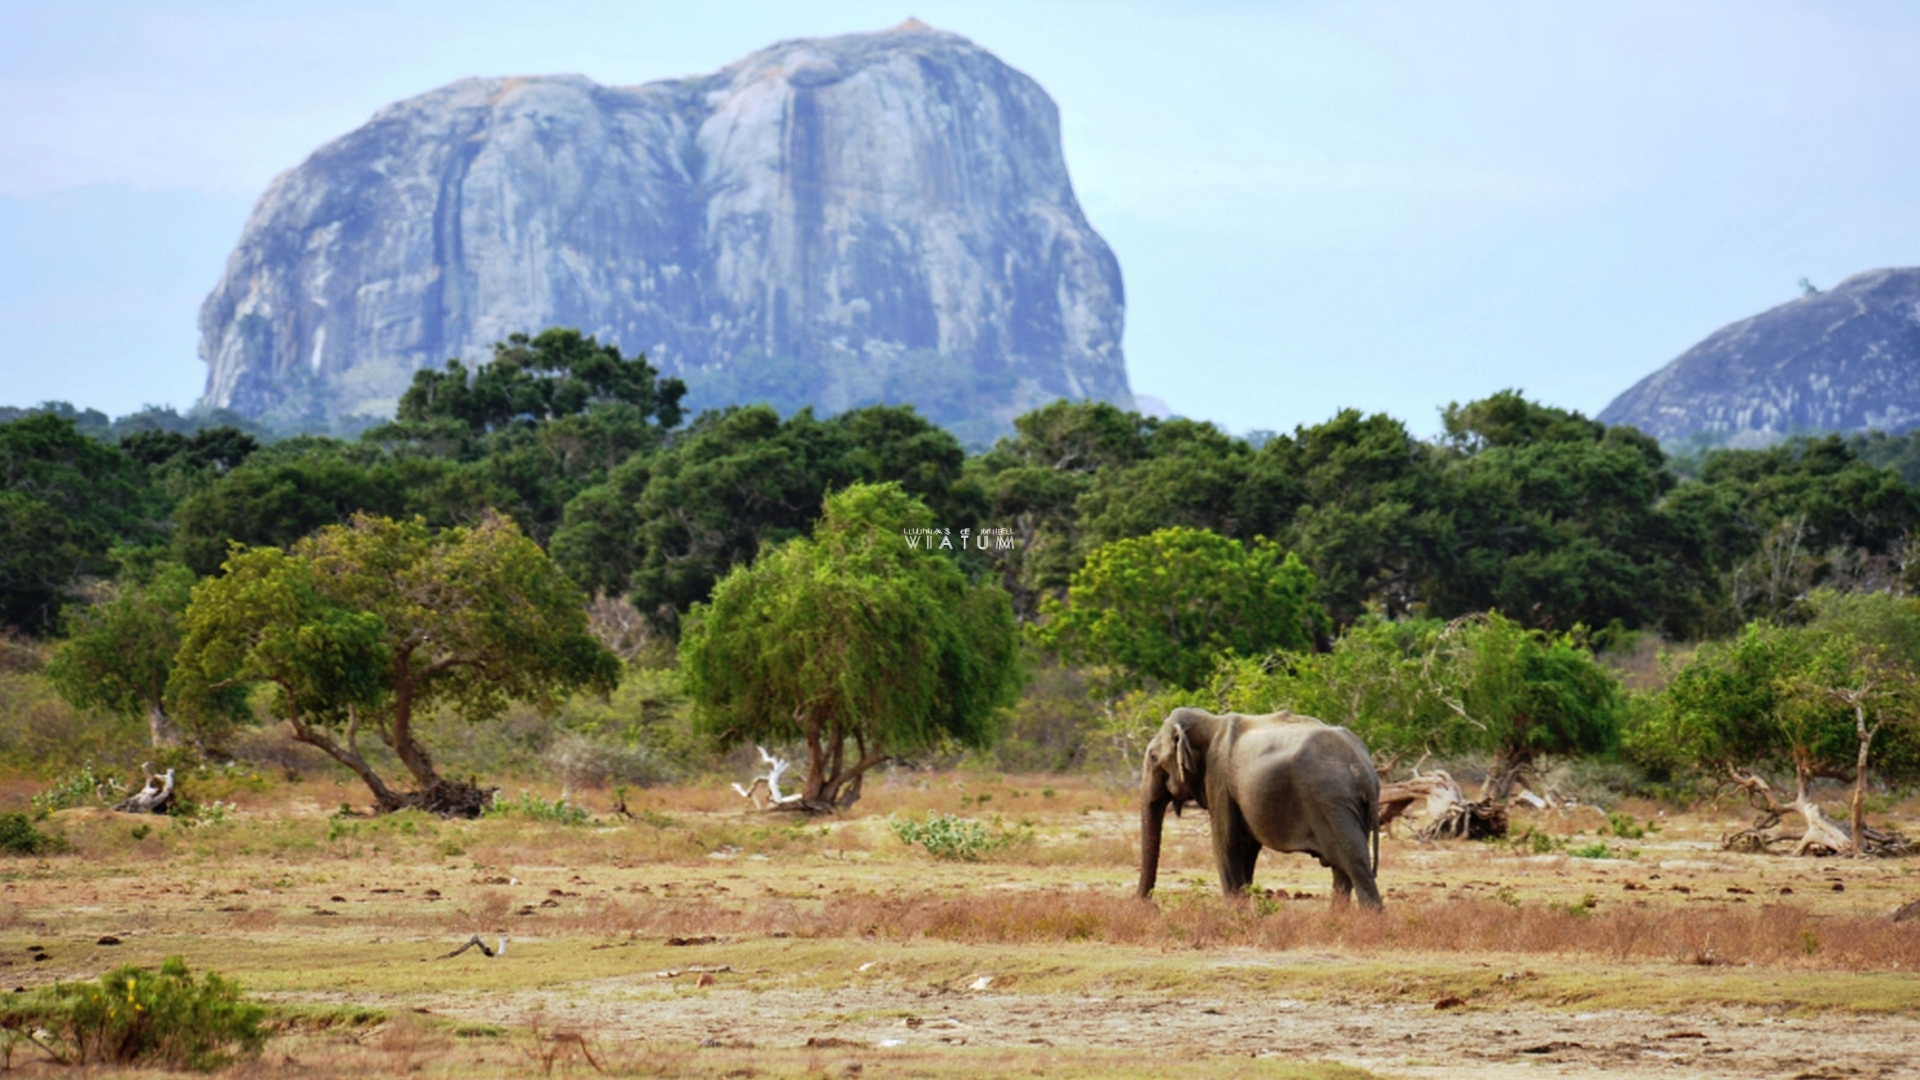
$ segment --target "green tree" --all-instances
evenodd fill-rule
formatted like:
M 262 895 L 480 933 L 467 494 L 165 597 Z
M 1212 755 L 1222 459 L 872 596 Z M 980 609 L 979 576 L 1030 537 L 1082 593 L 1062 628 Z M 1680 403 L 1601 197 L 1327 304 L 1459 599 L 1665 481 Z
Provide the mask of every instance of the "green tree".
M 78 709 L 95 709 L 147 722 L 151 747 L 159 749 L 179 744 L 181 732 L 167 710 L 166 689 L 182 639 L 181 622 L 196 578 L 179 564 L 163 564 L 142 574 L 127 566 L 118 583 L 103 587 L 106 594 L 96 603 L 67 609 L 67 638 L 54 648 L 46 672 L 61 696 Z M 223 734 L 249 717 L 242 689 L 236 687 L 211 695 L 186 733 L 199 745 L 215 745 Z
M 1358 733 L 1375 753 L 1389 760 L 1482 753 L 1494 758 L 1487 794 L 1505 799 L 1515 781 L 1544 755 L 1588 755 L 1609 753 L 1619 741 L 1626 703 L 1616 680 L 1573 635 L 1530 630 L 1494 612 L 1443 623 L 1437 620 L 1361 620 L 1324 653 L 1224 660 L 1207 688 L 1222 708 L 1260 713 L 1286 709 L 1341 724 Z
M 1879 840 L 1862 822 L 1865 783 L 1878 749 L 1881 773 L 1896 778 L 1914 776 L 1920 757 L 1920 601 L 1883 595 L 1822 592 L 1813 597 L 1816 618 L 1807 625 L 1786 627 L 1756 620 L 1734 639 L 1705 644 L 1637 714 L 1626 745 L 1637 758 L 1657 767 L 1698 769 L 1727 780 L 1750 794 L 1762 816 L 1756 825 L 1733 839 L 1763 846 L 1792 840 L 1795 854 L 1824 850 L 1840 854 L 1863 853 Z M 1831 821 L 1812 796 L 1815 780 L 1837 780 L 1853 785 L 1849 827 Z M 1798 836 L 1766 832 L 1784 813 L 1800 814 L 1807 826 Z M 1794 792 L 1783 799 L 1767 775 L 1790 771 Z
M 195 586 L 170 694 L 189 709 L 204 709 L 211 691 L 261 681 L 274 686 L 295 738 L 325 752 L 363 778 L 382 811 L 413 805 L 445 812 L 477 813 L 485 796 L 471 786 L 441 779 L 413 724 L 422 711 L 446 706 L 469 723 L 494 719 L 515 699 L 549 710 L 577 689 L 609 692 L 617 680 L 618 661 L 588 633 L 582 594 L 509 519 L 490 515 L 475 526 L 432 531 L 422 523 L 357 515 L 345 526 L 330 526 L 288 550 L 235 547 L 220 575 Z M 356 745 L 361 727 L 370 727 L 402 762 L 417 790 L 397 793 L 367 762 Z
M 643 355 L 626 359 L 615 345 L 604 345 L 574 329 L 553 327 L 532 336 L 519 332 L 493 346 L 493 358 L 470 373 L 459 360 L 450 360 L 443 370 L 421 369 L 399 403 L 397 417 L 401 425 L 449 422 L 476 434 L 503 429 L 512 425 L 580 415 L 597 405 L 625 404 L 667 429 L 679 424 L 685 387 L 679 379 L 661 379 Z
M 1036 637 L 1042 645 L 1074 660 L 1119 667 L 1134 679 L 1151 678 L 1167 685 L 1191 688 L 1201 685 L 1222 653 L 1261 654 L 1277 649 L 1305 651 L 1329 629 L 1325 614 L 1313 600 L 1315 578 L 1296 556 L 1261 538 L 1247 545 L 1204 530 L 1170 527 L 1142 537 L 1117 540 L 1095 549 L 1071 579 L 1065 604 L 1047 598 Z
M 1109 403 L 1059 401 L 1014 418 L 1015 435 L 968 462 L 968 473 L 987 500 L 989 520 L 996 526 L 1011 528 L 1018 543 L 994 557 L 1006 588 L 1023 618 L 1037 617 L 1042 594 L 1063 594 L 1082 556 L 1079 501 L 1102 471 L 1124 469 L 1148 457 L 1150 436 L 1159 421 L 1121 410 Z
M 139 465 L 116 448 L 83 435 L 67 417 L 36 412 L 0 426 L 0 623 L 38 634 L 52 630 L 62 607 L 83 577 L 109 575 L 114 568 L 109 553 L 114 546 L 146 543 L 154 537 L 155 504 Z
M 1629 426 L 1606 427 L 1579 414 L 1528 402 L 1514 391 L 1446 410 L 1447 443 L 1439 480 L 1449 522 L 1423 590 L 1430 614 L 1447 617 L 1492 609 L 1533 628 L 1566 630 L 1578 625 L 1664 626 L 1676 634 L 1697 627 L 1711 570 L 1703 552 L 1663 503 L 1674 483 L 1657 443 Z
M 611 472 L 604 483 L 581 492 L 568 507 L 564 526 L 553 541 L 555 556 L 575 579 L 597 592 L 630 591 L 634 605 L 670 633 L 689 604 L 705 599 L 730 568 L 751 561 L 762 546 L 806 534 L 819 516 L 824 495 L 854 482 L 894 481 L 948 520 L 970 525 L 984 510 L 976 490 L 960 481 L 964 453 L 957 440 L 905 407 L 875 406 L 820 420 L 805 408 L 784 421 L 766 405 L 702 414 L 680 439 L 654 456 L 632 458 Z
M 893 755 L 934 745 L 944 738 L 980 748 L 992 742 L 997 709 L 1011 701 L 1018 684 L 1017 629 L 1007 597 L 995 584 L 971 585 L 951 559 L 906 545 L 907 530 L 931 528 L 934 520 L 927 508 L 895 484 L 855 484 L 825 501 L 823 518 L 811 538 L 797 537 L 766 550 L 752 565 L 734 568 L 713 591 L 711 602 L 692 606 L 680 644 L 683 669 L 702 729 L 723 740 L 804 741 L 809 757 L 801 804 L 814 811 L 849 806 L 858 798 L 864 772 Z
M 329 439 L 308 438 L 267 449 L 183 499 L 174 509 L 171 541 L 175 557 L 201 577 L 218 573 L 231 544 L 286 547 L 326 525 L 342 524 L 358 513 L 392 516 L 405 514 L 412 498 L 426 485 L 418 469 L 407 475 L 373 456 Z
M 1495 612 L 1454 621 L 1435 643 L 1443 701 L 1472 731 L 1472 746 L 1495 757 L 1486 794 L 1504 800 L 1515 782 L 1543 756 L 1602 755 L 1616 749 L 1625 715 L 1625 697 L 1615 676 L 1595 660 L 1576 634 L 1531 630 Z
M 1268 440 L 1255 458 L 1249 480 L 1249 516 L 1258 518 L 1314 571 L 1319 581 L 1319 598 L 1337 623 L 1349 626 L 1369 610 L 1396 620 L 1425 604 L 1435 569 L 1451 535 L 1451 517 L 1440 492 L 1438 452 L 1412 437 L 1400 421 L 1380 413 L 1368 417 L 1350 408 L 1323 423 Z
M 1719 584 L 1714 599 L 1718 614 L 1709 629 L 1735 629 L 1746 619 L 1787 614 L 1819 588 L 1880 588 L 1899 579 L 1898 568 L 1875 565 L 1893 561 L 1908 537 L 1920 528 L 1920 492 L 1906 485 L 1895 471 L 1860 459 L 1840 436 L 1794 439 L 1764 450 L 1716 450 L 1706 455 L 1697 481 L 1679 485 L 1667 499 L 1665 510 L 1700 550 Z M 1876 570 L 1885 580 L 1871 581 Z

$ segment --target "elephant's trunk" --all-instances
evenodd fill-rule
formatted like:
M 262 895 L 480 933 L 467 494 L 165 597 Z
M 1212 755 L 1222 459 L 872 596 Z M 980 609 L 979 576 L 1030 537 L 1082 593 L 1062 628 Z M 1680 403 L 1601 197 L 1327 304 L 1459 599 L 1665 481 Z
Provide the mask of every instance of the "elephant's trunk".
M 1165 812 L 1172 799 L 1167 790 L 1165 772 L 1149 763 L 1143 771 L 1141 790 L 1141 853 L 1140 876 L 1137 894 L 1142 899 L 1150 896 L 1156 883 Z

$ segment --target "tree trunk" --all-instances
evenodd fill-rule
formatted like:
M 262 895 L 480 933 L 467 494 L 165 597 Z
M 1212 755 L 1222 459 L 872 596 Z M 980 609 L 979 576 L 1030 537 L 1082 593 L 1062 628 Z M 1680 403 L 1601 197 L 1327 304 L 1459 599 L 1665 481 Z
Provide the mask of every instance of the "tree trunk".
M 289 722 L 293 730 L 295 740 L 316 747 L 357 774 L 373 794 L 377 808 L 385 814 L 402 808 L 406 803 L 390 790 L 379 775 L 372 769 L 357 749 L 357 712 L 351 711 L 344 746 L 334 740 L 323 731 L 309 727 L 300 721 L 297 714 L 289 709 Z
M 1855 781 L 1851 799 L 1849 816 L 1850 836 L 1856 840 L 1854 854 L 1855 858 L 1866 857 L 1865 843 L 1861 842 L 1866 836 L 1864 822 L 1864 800 L 1870 745 L 1879 728 L 1878 722 L 1869 729 L 1864 719 L 1864 702 L 1856 698 L 1853 703 L 1856 720 L 1856 733 L 1859 741 Z
M 147 702 L 145 708 L 150 730 L 150 747 L 157 750 L 178 746 L 180 741 L 177 729 L 158 702 Z
M 411 729 L 412 703 L 416 684 L 410 680 L 397 680 L 392 722 L 381 730 L 383 739 L 395 753 L 414 779 L 421 792 L 426 792 L 439 786 L 441 781 L 426 750 L 412 738 Z M 407 663 L 404 657 L 396 661 L 396 665 Z
M 1483 788 L 1481 803 L 1504 803 L 1510 798 L 1513 787 L 1523 773 L 1529 770 L 1532 764 L 1532 755 L 1530 751 L 1503 748 L 1496 757 L 1494 765 Z

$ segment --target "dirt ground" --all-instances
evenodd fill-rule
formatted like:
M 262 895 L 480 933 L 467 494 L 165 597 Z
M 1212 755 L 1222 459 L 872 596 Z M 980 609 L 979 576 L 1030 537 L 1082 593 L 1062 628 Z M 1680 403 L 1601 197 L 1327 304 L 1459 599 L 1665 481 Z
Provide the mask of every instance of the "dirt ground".
M 1591 809 L 1516 816 L 1543 839 L 1516 844 L 1384 842 L 1385 922 L 1329 913 L 1327 873 L 1307 858 L 1263 856 L 1253 902 L 1216 897 L 1202 815 L 1171 823 L 1157 908 L 1129 901 L 1138 828 L 1129 793 L 1058 778 L 923 777 L 872 789 L 854 817 L 824 822 L 742 813 L 715 791 L 650 792 L 634 816 L 572 825 L 515 814 L 466 823 L 336 816 L 339 788 L 273 782 L 231 791 L 221 819 L 192 828 L 91 810 L 64 811 L 42 825 L 71 843 L 69 854 L 0 861 L 0 989 L 30 988 L 173 955 L 232 977 L 276 1007 L 279 1033 L 248 1073 L 265 1076 L 586 1074 L 740 1076 L 1161 1075 L 1171 1059 L 1195 1075 L 1920 1077 L 1920 919 L 1893 925 L 1889 913 L 1920 895 L 1912 860 L 1810 860 L 1721 852 L 1716 838 L 1741 818 L 1737 807 L 1669 815 L 1652 806 L 1626 808 L 1644 835 L 1623 837 Z M 888 818 L 942 809 L 993 823 L 1008 842 L 978 863 L 939 861 L 893 837 Z M 504 956 L 444 955 L 475 933 Z M 1470 949 L 1454 939 L 1470 932 L 1510 943 Z M 1878 818 L 1916 833 L 1903 806 Z

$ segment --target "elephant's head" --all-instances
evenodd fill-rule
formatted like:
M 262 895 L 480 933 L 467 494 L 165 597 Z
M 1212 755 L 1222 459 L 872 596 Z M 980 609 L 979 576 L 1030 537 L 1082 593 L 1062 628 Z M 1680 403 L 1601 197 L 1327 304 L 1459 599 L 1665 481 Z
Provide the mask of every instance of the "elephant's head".
M 1156 879 L 1165 812 L 1170 804 L 1177 816 L 1189 800 L 1205 808 L 1205 745 L 1210 741 L 1212 716 L 1199 710 L 1178 709 L 1171 713 L 1148 745 L 1143 766 L 1140 794 L 1142 819 L 1141 844 L 1141 875 L 1137 895 L 1150 896 Z

